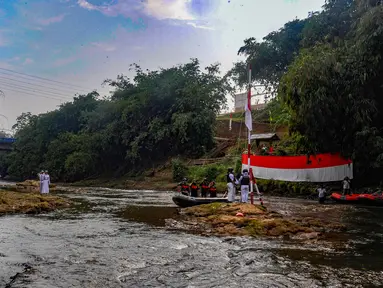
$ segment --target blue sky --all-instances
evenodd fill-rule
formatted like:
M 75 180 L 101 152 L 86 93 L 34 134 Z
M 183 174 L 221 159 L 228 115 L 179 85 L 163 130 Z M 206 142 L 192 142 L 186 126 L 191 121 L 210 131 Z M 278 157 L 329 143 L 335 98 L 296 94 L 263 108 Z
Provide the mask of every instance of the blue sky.
M 230 69 L 233 62 L 238 60 L 237 51 L 245 38 L 252 37 L 261 38 L 270 32 L 279 28 L 286 22 L 293 19 L 306 17 L 309 11 L 319 10 L 325 0 L 122 0 L 8 0 L 0 2 L 0 68 L 9 70 L 0 70 L 0 88 L 5 94 L 5 98 L 0 99 L 0 112 L 9 118 L 9 123 L 1 123 L 0 126 L 8 128 L 14 124 L 17 116 L 23 112 L 42 113 L 53 109 L 63 102 L 71 99 L 74 94 L 96 89 L 103 94 L 108 93 L 107 89 L 101 87 L 102 81 L 107 78 L 113 78 L 122 73 L 130 76 L 129 65 L 134 62 L 146 69 L 156 69 L 160 67 L 168 67 L 185 62 L 192 57 L 199 58 L 204 66 L 219 61 L 224 71 Z M 29 76 L 25 74 L 46 78 L 66 83 L 66 85 Z M 13 70 L 24 74 L 14 74 Z

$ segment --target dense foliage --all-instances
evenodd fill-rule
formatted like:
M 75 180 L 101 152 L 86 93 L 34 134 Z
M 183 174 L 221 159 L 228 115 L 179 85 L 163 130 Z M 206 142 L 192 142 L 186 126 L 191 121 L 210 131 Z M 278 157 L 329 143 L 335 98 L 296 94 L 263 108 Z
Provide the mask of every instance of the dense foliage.
M 238 52 L 246 57 L 246 61 L 237 63 L 230 74 L 240 86 L 246 82 L 246 64 L 251 62 L 253 69 L 253 80 L 266 85 L 277 94 L 275 102 L 280 104 L 280 111 L 288 114 L 283 119 L 288 120 L 291 132 L 299 134 L 299 143 L 307 153 L 328 152 L 340 152 L 345 156 L 354 159 L 356 176 L 370 181 L 375 172 L 380 175 L 383 164 L 383 61 L 383 6 L 381 0 L 327 0 L 322 11 L 310 13 L 307 19 L 295 20 L 284 25 L 282 29 L 271 33 L 260 42 L 248 38 Z
M 48 169 L 55 180 L 74 181 L 103 174 L 118 176 L 128 173 L 138 172 L 176 155 L 195 157 L 199 156 L 214 146 L 213 134 L 216 115 L 225 103 L 225 96 L 230 88 L 225 78 L 219 77 L 219 65 L 212 65 L 201 71 L 198 60 L 192 59 L 189 63 L 168 69 L 144 73 L 139 66 L 133 66 L 137 75 L 133 80 L 121 75 L 115 80 L 104 81 L 116 89 L 110 98 L 101 100 L 96 92 L 76 97 L 73 102 L 63 104 L 57 110 L 36 116 L 25 112 L 18 118 L 15 127 L 17 141 L 12 152 L 6 158 L 9 175 L 20 178 L 34 177 L 41 168 Z

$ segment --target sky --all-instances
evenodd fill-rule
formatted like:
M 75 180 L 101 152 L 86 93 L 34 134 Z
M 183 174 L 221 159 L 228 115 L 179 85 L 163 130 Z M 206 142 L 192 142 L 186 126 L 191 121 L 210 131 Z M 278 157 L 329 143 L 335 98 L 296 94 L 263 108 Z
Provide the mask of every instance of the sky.
M 186 63 L 191 58 L 198 58 L 203 66 L 218 62 L 222 65 L 222 72 L 229 70 L 234 62 L 241 59 L 236 55 L 245 38 L 254 37 L 259 40 L 269 33 L 280 28 L 287 22 L 296 18 L 306 18 L 309 11 L 319 11 L 325 0 L 108 0 L 0 0 L 0 91 L 0 129 L 10 129 L 22 112 L 30 112 L 34 114 L 44 113 L 73 98 L 76 93 L 85 94 L 95 89 L 102 95 L 108 95 L 109 91 L 107 87 L 102 87 L 101 83 L 108 78 L 114 79 L 119 74 L 134 76 L 129 69 L 130 64 L 137 63 L 144 69 L 154 70 L 160 68 L 168 68 L 178 64 Z

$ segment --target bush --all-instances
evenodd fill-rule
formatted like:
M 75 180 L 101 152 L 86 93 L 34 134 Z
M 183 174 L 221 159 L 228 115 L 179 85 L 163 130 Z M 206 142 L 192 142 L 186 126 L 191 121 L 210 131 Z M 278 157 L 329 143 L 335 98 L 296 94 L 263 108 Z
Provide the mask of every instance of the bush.
M 235 175 L 239 174 L 237 173 L 242 173 L 242 159 L 238 159 L 236 162 L 234 170 Z
M 188 168 L 183 164 L 181 160 L 177 159 L 173 159 L 172 162 L 172 176 L 174 181 L 178 182 L 182 180 L 188 173 Z
M 210 166 L 209 168 L 208 166 L 205 172 L 205 177 L 209 179 L 207 180 L 214 180 L 218 177 L 220 173 L 219 169 L 215 166 Z
M 190 180 L 201 181 L 206 177 L 210 181 L 214 180 L 216 182 L 224 182 L 225 180 L 227 168 L 229 166 L 222 164 L 209 164 L 211 165 L 197 166 L 189 167 L 188 176 Z
M 315 189 L 315 185 L 311 183 L 295 182 L 278 181 L 274 180 L 257 179 L 257 183 L 259 190 L 265 192 L 269 195 L 292 196 L 309 196 L 316 195 Z

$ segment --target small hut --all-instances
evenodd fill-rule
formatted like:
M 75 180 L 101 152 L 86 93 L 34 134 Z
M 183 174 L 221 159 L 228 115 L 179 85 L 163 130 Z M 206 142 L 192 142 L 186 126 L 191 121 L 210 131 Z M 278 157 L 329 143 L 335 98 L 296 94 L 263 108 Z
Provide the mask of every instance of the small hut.
M 251 140 L 255 140 L 256 141 L 256 145 L 258 152 L 262 147 L 259 145 L 263 144 L 267 144 L 269 152 L 271 152 L 273 151 L 272 147 L 273 147 L 274 142 L 281 140 L 280 139 L 276 133 L 262 133 L 260 134 L 252 134 L 251 136 Z

